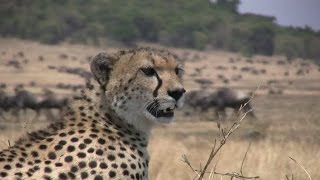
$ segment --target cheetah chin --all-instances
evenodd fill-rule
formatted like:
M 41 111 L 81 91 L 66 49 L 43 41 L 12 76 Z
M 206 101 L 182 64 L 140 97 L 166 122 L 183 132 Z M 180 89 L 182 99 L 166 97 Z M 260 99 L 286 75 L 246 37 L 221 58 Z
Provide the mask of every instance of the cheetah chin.
M 181 108 L 183 105 L 183 99 L 185 98 L 181 98 L 177 103 L 173 100 L 169 99 L 160 99 L 162 100 L 157 99 L 149 103 L 148 104 L 145 109 L 144 112 L 144 114 L 146 118 L 158 123 L 169 123 L 173 121 L 174 119 L 174 112 L 177 108 Z
M 162 110 L 158 110 L 152 111 L 149 109 L 145 110 L 144 113 L 145 117 L 148 119 L 153 121 L 157 123 L 169 123 L 173 121 L 174 117 L 174 109 L 166 108 L 168 109 Z

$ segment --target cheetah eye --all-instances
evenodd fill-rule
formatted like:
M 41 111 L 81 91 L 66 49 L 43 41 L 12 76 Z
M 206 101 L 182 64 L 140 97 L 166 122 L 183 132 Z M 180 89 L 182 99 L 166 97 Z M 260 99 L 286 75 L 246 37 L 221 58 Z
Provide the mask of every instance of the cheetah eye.
M 178 67 L 174 69 L 176 70 L 175 71 L 176 75 L 180 75 L 183 71 L 184 70 Z
M 149 67 L 145 68 L 141 68 L 141 69 L 146 76 L 154 76 L 156 73 L 157 72 L 153 69 L 155 68 Z

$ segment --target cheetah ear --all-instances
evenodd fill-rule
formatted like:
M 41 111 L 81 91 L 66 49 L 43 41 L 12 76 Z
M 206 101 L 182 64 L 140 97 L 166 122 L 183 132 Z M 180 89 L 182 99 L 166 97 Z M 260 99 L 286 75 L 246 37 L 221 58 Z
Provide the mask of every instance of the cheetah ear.
M 114 64 L 118 58 L 117 59 L 116 55 L 112 55 L 105 53 L 99 53 L 99 54 L 93 57 L 90 64 L 90 68 L 94 78 L 103 88 L 105 88 L 109 80 L 110 75 Z

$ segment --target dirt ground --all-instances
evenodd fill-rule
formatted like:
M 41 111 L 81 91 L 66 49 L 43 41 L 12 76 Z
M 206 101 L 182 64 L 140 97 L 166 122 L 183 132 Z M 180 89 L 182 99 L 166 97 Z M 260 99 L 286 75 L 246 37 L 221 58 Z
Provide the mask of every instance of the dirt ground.
M 188 49 L 169 48 L 183 61 L 185 68 L 184 83 L 188 91 L 202 89 L 213 92 L 216 88 L 225 86 L 246 91 L 257 91 L 252 103 L 258 119 L 245 118 L 240 127 L 230 138 L 222 149 L 220 154 L 213 161 L 209 167 L 209 171 L 216 167 L 216 171 L 221 173 L 234 172 L 239 172 L 243 158 L 250 142 L 252 142 L 243 166 L 243 174 L 247 176 L 260 176 L 260 179 L 286 179 L 286 175 L 292 176 L 296 179 L 307 179 L 307 176 L 301 168 L 291 160 L 289 156 L 297 160 L 309 173 L 313 179 L 320 179 L 320 150 L 320 112 L 320 74 L 319 67 L 309 61 L 298 59 L 287 61 L 284 57 L 278 56 L 272 57 L 256 56 L 249 58 L 240 55 L 218 51 L 196 51 Z M 78 85 L 84 83 L 83 78 L 73 74 L 58 71 L 59 67 L 77 67 L 89 71 L 88 58 L 102 51 L 113 52 L 116 48 L 106 47 L 102 48 L 80 45 L 74 45 L 64 44 L 52 46 L 44 45 L 34 42 L 2 38 L 0 42 L 0 82 L 8 85 L 7 91 L 11 93 L 16 84 L 22 84 L 29 90 L 41 97 L 43 88 L 50 88 L 61 96 L 65 96 L 75 93 L 71 90 L 57 87 L 58 83 Z M 182 155 L 186 155 L 195 169 L 199 169 L 205 164 L 213 145 L 214 139 L 219 140 L 220 136 L 213 111 L 201 113 L 189 107 L 185 107 L 177 113 L 175 122 L 168 125 L 156 127 L 153 131 L 149 146 L 149 150 L 151 157 L 150 178 L 159 180 L 168 179 L 192 179 L 197 176 L 186 164 L 181 161 Z M 0 149 L 6 148 L 8 143 L 12 144 L 18 137 L 27 132 L 44 127 L 50 123 L 43 116 L 38 120 L 32 120 L 35 114 L 30 110 L 24 120 L 17 123 L 9 113 L 5 114 L 7 121 L 0 118 Z M 222 123 L 222 127 L 230 127 L 234 119 L 230 118 Z M 230 179 L 230 177 L 215 175 L 212 179 Z M 8 65 L 13 60 L 19 62 L 17 66 Z

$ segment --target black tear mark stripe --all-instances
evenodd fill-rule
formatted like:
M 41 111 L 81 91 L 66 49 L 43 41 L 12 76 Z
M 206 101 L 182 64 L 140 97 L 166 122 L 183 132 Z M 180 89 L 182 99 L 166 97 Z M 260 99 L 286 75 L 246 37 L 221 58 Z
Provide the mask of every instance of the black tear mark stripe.
M 153 96 L 156 97 L 158 96 L 158 91 L 162 85 L 162 81 L 158 74 L 157 75 L 157 71 L 155 74 L 158 81 L 158 84 L 156 88 L 153 93 Z
M 155 72 L 155 75 L 158 81 L 158 84 L 156 88 L 153 92 L 153 96 L 156 97 L 158 96 L 158 91 L 162 85 L 162 80 L 159 76 L 157 72 Z M 154 66 L 155 64 L 155 60 L 152 54 L 153 53 L 149 53 L 150 58 L 153 64 Z

